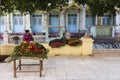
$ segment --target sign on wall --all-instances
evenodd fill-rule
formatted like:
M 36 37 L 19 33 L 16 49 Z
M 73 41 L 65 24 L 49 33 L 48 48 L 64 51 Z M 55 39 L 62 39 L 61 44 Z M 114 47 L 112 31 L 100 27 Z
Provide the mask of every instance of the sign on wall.
M 100 37 L 104 36 L 105 37 L 111 37 L 112 35 L 112 27 L 104 26 L 106 27 L 99 26 L 101 27 L 96 27 L 96 36 Z

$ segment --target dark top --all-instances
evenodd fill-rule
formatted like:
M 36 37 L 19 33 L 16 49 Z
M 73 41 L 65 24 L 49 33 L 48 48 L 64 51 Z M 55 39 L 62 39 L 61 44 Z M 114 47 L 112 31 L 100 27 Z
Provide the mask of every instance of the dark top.
M 33 36 L 30 34 L 26 35 L 28 34 L 24 34 L 23 37 L 23 41 L 34 41 Z

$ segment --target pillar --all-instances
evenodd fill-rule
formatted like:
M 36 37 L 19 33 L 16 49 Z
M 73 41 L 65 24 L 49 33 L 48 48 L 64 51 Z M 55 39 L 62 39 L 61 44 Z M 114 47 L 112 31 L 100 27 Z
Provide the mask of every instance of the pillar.
M 79 31 L 80 29 L 80 13 L 77 13 L 77 27 Z
M 25 16 L 24 14 L 24 24 L 25 30 L 30 30 L 31 31 L 30 18 L 30 14 L 26 14 Z
M 42 29 L 43 31 L 41 32 L 46 32 L 45 29 L 46 25 L 45 24 L 45 16 L 46 15 L 42 14 Z
M 68 32 L 68 13 L 66 13 L 66 29 Z
M 65 32 L 65 25 L 64 20 L 65 22 L 64 17 L 64 13 L 66 12 L 62 11 L 60 13 L 60 37 L 63 37 L 63 32 Z
M 85 21 L 86 15 L 86 3 L 85 5 L 81 5 L 83 6 L 82 11 L 80 15 L 80 30 L 86 30 L 85 23 L 86 19 Z
M 11 31 L 10 31 L 12 34 L 13 30 L 13 13 L 11 13 L 10 17 L 11 15 L 11 20 L 10 18 L 11 22 Z
M 49 27 L 48 24 L 49 24 L 48 20 L 49 22 L 49 17 L 47 16 L 49 16 L 47 12 L 45 12 L 44 15 L 44 25 L 46 33 L 46 42 L 50 41 L 48 39 L 49 30 L 48 27 Z
M 9 35 L 8 31 L 5 31 L 3 34 L 3 43 L 9 43 Z
M 96 37 L 96 31 L 97 27 L 95 25 L 93 28 L 93 37 Z
M 93 42 L 94 40 L 92 38 L 88 37 L 83 37 L 82 39 L 81 37 L 82 43 L 82 55 L 93 55 L 92 51 L 93 49 L 92 50 L 93 46 Z

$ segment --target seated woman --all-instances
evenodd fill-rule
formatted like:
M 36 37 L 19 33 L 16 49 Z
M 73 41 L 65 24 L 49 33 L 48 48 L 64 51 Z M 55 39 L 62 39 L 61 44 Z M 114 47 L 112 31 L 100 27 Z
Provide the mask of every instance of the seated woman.
M 23 41 L 28 41 L 26 42 L 33 41 L 34 41 L 34 39 L 32 35 L 32 33 L 31 35 L 29 30 L 25 30 L 25 34 L 23 36 Z

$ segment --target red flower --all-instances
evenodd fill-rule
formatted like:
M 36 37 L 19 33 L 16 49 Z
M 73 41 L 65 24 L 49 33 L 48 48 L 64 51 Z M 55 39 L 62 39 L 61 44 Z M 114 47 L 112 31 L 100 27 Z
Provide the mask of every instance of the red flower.
M 58 47 L 64 44 L 61 42 L 54 42 L 50 45 L 53 47 Z

